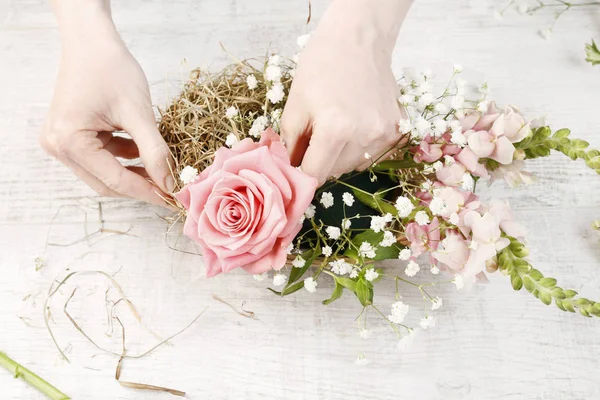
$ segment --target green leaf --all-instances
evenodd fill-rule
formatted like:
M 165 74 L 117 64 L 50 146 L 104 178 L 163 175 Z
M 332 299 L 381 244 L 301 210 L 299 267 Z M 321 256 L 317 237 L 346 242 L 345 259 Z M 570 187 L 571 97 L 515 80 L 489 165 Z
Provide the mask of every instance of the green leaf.
M 383 213 L 389 213 L 396 217 L 398 211 L 394 205 L 383 199 L 383 196 L 380 194 L 368 194 L 362 191 L 352 189 L 354 195 L 360 202 L 377 211 L 383 211 Z
M 304 274 L 312 264 L 317 257 L 320 256 L 320 249 L 311 249 L 301 254 L 301 256 L 306 262 L 302 268 L 297 268 L 293 267 L 288 278 L 288 281 L 286 285 L 286 289 L 288 287 L 302 277 Z
M 366 306 L 372 304 L 372 292 L 364 280 L 360 279 L 357 283 L 356 288 L 356 295 L 363 306 Z
M 524 276 L 523 279 L 523 283 L 527 291 L 531 293 L 535 288 L 535 283 L 530 277 L 526 276 Z
M 533 280 L 538 281 L 543 278 L 543 276 L 539 270 L 533 269 L 529 272 L 529 275 Z
M 335 287 L 330 298 L 321 302 L 325 305 L 327 305 L 333 302 L 338 299 L 342 296 L 344 286 L 343 286 L 337 282 L 337 278 L 336 277 Z
M 387 160 L 376 164 L 373 168 L 374 170 L 379 171 L 396 170 L 412 168 L 418 167 L 420 164 L 416 163 L 412 158 L 410 158 L 403 160 Z
M 556 287 L 552 290 L 551 294 L 552 296 L 555 300 L 557 299 L 561 300 L 566 299 L 566 296 L 561 288 L 557 287 Z
M 566 310 L 570 312 L 575 313 L 575 310 L 572 303 L 569 300 L 568 302 L 564 301 L 562 303 Z
M 547 288 L 551 288 L 555 287 L 557 282 L 556 279 L 552 278 L 543 278 L 539 280 L 539 283 L 542 287 Z
M 359 259 L 358 249 L 363 242 L 369 242 L 376 250 L 376 256 L 371 260 L 377 260 L 375 261 L 397 258 L 399 253 L 402 248 L 398 243 L 388 247 L 379 246 L 379 243 L 383 240 L 384 234 L 382 231 L 377 233 L 370 229 L 369 229 L 353 237 L 351 241 L 354 246 L 349 246 L 344 253 L 345 256 L 355 259 Z
M 565 128 L 561 129 L 560 129 L 554 133 L 553 137 L 556 139 L 565 138 L 569 136 L 571 132 L 569 129 Z
M 552 298 L 550 294 L 546 292 L 540 292 L 539 294 L 539 298 L 543 303 L 547 305 L 551 304 L 552 300 Z
M 586 44 L 585 48 L 586 56 L 586 61 L 590 63 L 594 66 L 600 64 L 600 51 L 597 46 L 593 38 L 591 44 Z
M 575 149 L 584 149 L 588 147 L 589 146 L 589 142 L 579 139 L 572 139 L 571 142 L 571 146 Z
M 565 293 L 566 298 L 572 298 L 576 296 L 579 293 L 573 290 L 564 290 L 564 295 Z
M 512 286 L 515 291 L 520 291 L 523 286 L 523 281 L 519 275 L 517 274 L 519 273 L 512 273 L 511 276 L 511 280 Z
M 349 278 L 340 277 L 336 277 L 336 283 L 338 283 L 349 290 L 355 293 L 356 293 L 357 282 Z
M 293 293 L 299 290 L 304 287 L 304 281 L 299 281 L 290 286 L 286 286 L 283 290 L 282 289 L 281 296 L 285 296 Z

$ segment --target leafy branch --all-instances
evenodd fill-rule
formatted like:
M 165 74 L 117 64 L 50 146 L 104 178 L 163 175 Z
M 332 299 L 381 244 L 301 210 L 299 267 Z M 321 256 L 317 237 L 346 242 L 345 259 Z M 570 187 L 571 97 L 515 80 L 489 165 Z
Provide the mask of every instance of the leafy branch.
M 596 65 L 600 64 L 600 51 L 597 46 L 594 40 L 592 38 L 591 44 L 586 44 L 585 48 L 586 54 L 586 61 L 590 63 L 595 66 Z
M 540 271 L 534 268 L 524 259 L 529 253 L 528 249 L 521 243 L 514 238 L 509 237 L 510 245 L 501 251 L 498 256 L 498 262 L 500 270 L 506 275 L 510 276 L 512 285 L 514 290 L 518 291 L 525 287 L 525 289 L 548 306 L 553 302 L 559 309 L 573 313 L 577 311 L 584 316 L 589 317 L 595 316 L 600 318 L 600 303 L 581 297 L 577 297 L 578 293 L 574 290 L 564 289 L 558 286 L 556 279 L 548 277 L 544 277 Z
M 583 159 L 588 167 L 600 174 L 600 151 L 595 149 L 589 149 L 589 142 L 579 139 L 572 139 L 568 137 L 571 133 L 569 129 L 561 129 L 552 134 L 551 130 L 547 125 L 534 130 L 531 135 L 520 142 L 515 144 L 516 148 L 523 151 L 526 159 L 530 159 L 549 156 L 552 150 L 560 152 L 571 158 L 572 160 Z

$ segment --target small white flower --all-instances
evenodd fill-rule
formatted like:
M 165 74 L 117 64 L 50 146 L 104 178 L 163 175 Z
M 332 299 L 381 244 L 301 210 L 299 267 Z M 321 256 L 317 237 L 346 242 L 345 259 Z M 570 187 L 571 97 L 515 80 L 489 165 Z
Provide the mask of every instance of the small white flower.
M 456 274 L 451 282 L 456 286 L 457 290 L 462 290 L 460 289 L 464 288 L 464 278 L 460 275 Z
M 439 114 L 444 114 L 448 112 L 448 108 L 444 103 L 440 102 L 441 103 L 437 103 L 434 107 L 434 111 Z
M 287 278 L 284 274 L 278 273 L 276 273 L 273 277 L 273 286 L 278 287 L 278 286 L 282 286 L 286 282 Z
M 275 54 L 271 56 L 268 61 L 268 65 L 271 65 L 276 66 L 280 65 L 282 58 L 281 60 L 281 56 Z
M 353 266 L 342 259 L 339 259 L 328 263 L 331 268 L 332 272 L 338 275 L 344 275 L 349 273 L 353 271 Z
M 400 104 L 406 107 L 412 104 L 414 100 L 414 96 L 406 94 L 399 96 L 398 100 Z
M 304 288 L 310 293 L 314 293 L 316 292 L 317 282 L 311 277 L 309 277 L 304 280 Z
M 321 197 L 320 202 L 325 209 L 330 208 L 334 203 L 334 199 L 332 193 L 328 192 L 324 192 Z
M 278 123 L 280 121 L 283 110 L 279 108 L 274 110 L 271 113 L 271 117 L 273 121 Z
M 370 160 L 371 160 L 371 155 L 367 152 L 364 153 L 364 158 Z
M 435 121 L 433 125 L 433 130 L 436 135 L 441 135 L 445 133 L 447 128 L 447 124 L 445 120 L 441 119 L 439 119 Z
M 551 29 L 544 29 L 539 31 L 540 35 L 546 40 L 550 40 L 552 33 Z
M 453 133 L 455 132 L 462 133 L 462 126 L 459 120 L 453 120 L 449 123 L 449 127 Z
M 435 317 L 431 316 L 427 316 L 420 319 L 420 326 L 425 330 L 426 330 L 435 326 L 436 325 L 436 321 Z
M 424 182 L 421 184 L 421 188 L 422 188 L 426 191 L 430 191 L 433 187 L 433 183 L 432 181 L 428 179 L 428 180 Z
M 459 217 L 457 213 L 455 212 L 456 213 L 452 213 L 449 218 L 449 222 L 454 225 L 458 225 L 459 221 Z
M 239 141 L 236 135 L 232 133 L 230 133 L 226 138 L 226 143 L 225 141 L 226 146 L 230 147 L 230 148 L 232 147 L 239 142 Z
M 385 247 L 389 247 L 396 243 L 397 242 L 396 238 L 393 233 L 389 231 L 384 231 L 384 236 L 382 240 L 379 244 L 380 246 Z
M 431 129 L 431 123 L 427 120 L 421 116 L 419 116 L 416 121 L 415 124 L 415 128 L 420 137 L 424 137 L 427 132 Z
M 398 217 L 402 218 L 406 218 L 407 217 L 411 214 L 414 209 L 414 206 L 410 199 L 406 198 L 408 197 L 401 196 L 396 199 L 395 206 L 398 212 Z
M 307 44 L 310 38 L 310 33 L 308 33 L 303 35 L 302 35 L 297 38 L 297 44 L 300 48 L 304 48 Z
M 304 260 L 299 254 L 292 262 L 292 266 L 295 268 L 301 268 L 305 266 L 306 260 Z
M 453 68 L 453 72 L 456 73 L 460 73 L 464 70 L 463 69 L 462 65 L 458 64 L 454 64 Z
M 269 121 L 268 117 L 266 116 L 260 116 L 254 120 L 251 129 L 249 130 L 249 134 L 254 137 L 256 138 L 260 137 L 263 131 L 267 128 Z
M 397 301 L 391 305 L 391 313 L 388 317 L 391 323 L 398 324 L 402 324 L 405 318 L 409 311 L 410 307 L 406 304 L 401 301 Z
M 422 226 L 428 224 L 430 221 L 430 219 L 428 215 L 425 211 L 418 211 L 415 216 L 415 220 L 417 223 L 417 224 Z
M 354 196 L 350 193 L 348 192 L 344 192 L 342 196 L 342 199 L 346 206 L 347 205 L 349 207 L 353 206 L 355 200 Z
M 286 254 L 292 254 L 294 249 L 294 247 L 293 242 L 289 244 L 286 248 Z
M 467 142 L 467 138 L 466 137 L 462 132 L 454 131 L 451 134 L 451 141 L 452 143 L 462 147 L 466 146 Z
M 198 175 L 198 170 L 195 168 L 191 166 L 185 166 L 180 173 L 179 177 L 182 183 L 185 185 L 195 180 Z
M 233 106 L 230 106 L 226 111 L 226 117 L 230 119 L 231 119 L 238 115 L 238 113 L 239 113 L 237 108 Z
M 267 81 L 275 82 L 279 82 L 281 78 L 281 69 L 279 66 L 275 65 L 268 65 L 265 71 L 265 77 Z
M 447 206 L 443 200 L 444 199 L 442 199 L 438 197 L 434 197 L 431 201 L 429 205 L 429 209 L 430 209 L 433 215 L 441 216 L 447 213 Z
M 442 158 L 444 158 L 444 164 L 447 165 L 451 165 L 455 163 L 455 159 L 451 156 L 450 155 L 446 155 Z
M 412 277 L 416 275 L 420 270 L 420 266 L 414 261 L 410 261 L 407 266 L 405 270 L 405 274 L 410 277 Z
M 310 204 L 304 213 L 304 216 L 309 219 L 313 218 L 315 215 L 316 210 L 316 206 L 312 204 Z
M 489 93 L 490 89 L 489 90 L 489 86 L 487 82 L 485 82 L 480 85 L 479 85 L 478 89 L 480 93 L 485 95 Z
M 434 102 L 434 96 L 430 93 L 424 93 L 419 99 L 419 105 L 422 107 L 426 107 L 430 105 Z
M 475 182 L 474 179 L 470 173 L 466 172 L 463 176 L 462 183 L 462 185 L 461 185 L 464 190 L 472 192 L 474 189 Z
M 350 229 L 351 225 L 351 220 L 349 219 L 344 219 L 342 222 L 342 228 L 346 230 Z
M 351 279 L 355 279 L 359 275 L 359 271 L 358 269 L 354 269 L 350 272 L 349 276 Z
M 255 76 L 251 74 L 247 76 L 246 81 L 247 85 L 250 90 L 253 90 L 257 88 L 258 86 L 258 82 Z
M 413 128 L 411 121 L 408 119 L 402 119 L 404 120 L 400 120 L 398 124 L 399 128 L 399 132 L 405 134 L 410 132 L 414 129 Z
M 435 275 L 439 274 L 440 270 L 439 269 L 436 265 L 432 265 L 430 269 L 430 273 L 434 275 Z
M 322 248 L 322 252 L 323 256 L 328 257 L 330 257 L 332 254 L 332 248 L 329 246 L 325 246 L 323 247 Z
M 405 261 L 409 259 L 412 255 L 412 253 L 410 249 L 408 248 L 404 248 L 399 252 L 398 259 Z
M 371 337 L 373 332 L 365 328 L 364 328 L 359 331 L 359 336 L 363 339 L 367 339 Z
M 386 218 L 383 216 L 371 216 L 370 229 L 377 233 L 383 231 L 387 223 Z
M 431 310 L 436 310 L 443 306 L 443 299 L 439 298 L 441 297 L 437 297 L 432 300 Z
M 370 362 L 369 360 L 365 358 L 365 357 L 362 353 L 358 355 L 354 362 L 355 364 L 359 366 L 363 366 L 369 364 Z
M 371 282 L 379 277 L 379 273 L 374 270 L 376 269 L 370 268 L 366 270 L 365 274 L 365 278 L 366 280 Z
M 335 240 L 339 239 L 341 232 L 339 228 L 337 227 L 329 226 L 326 228 L 326 232 L 330 239 Z
M 267 273 L 263 273 L 261 274 L 254 274 L 253 277 L 256 281 L 261 281 L 265 280 L 268 276 L 268 274 Z
M 432 88 L 430 83 L 425 81 L 424 81 L 416 88 L 416 92 L 420 95 L 423 95 L 430 92 Z
M 442 162 L 439 160 L 432 164 L 433 171 L 437 171 L 441 169 L 444 166 Z
M 363 242 L 360 247 L 359 250 L 359 255 L 362 257 L 371 258 L 375 258 L 376 254 L 375 250 L 371 244 L 367 242 Z
M 480 113 L 484 113 L 487 111 L 488 107 L 488 103 L 485 101 L 481 101 L 477 106 L 477 111 L 482 112 Z
M 267 93 L 267 97 L 269 101 L 273 104 L 277 104 L 284 99 L 285 95 L 284 89 L 282 84 L 274 84 L 271 88 Z
M 412 344 L 416 335 L 416 331 L 413 330 L 403 336 L 399 341 L 397 346 L 399 350 L 403 351 L 409 348 Z

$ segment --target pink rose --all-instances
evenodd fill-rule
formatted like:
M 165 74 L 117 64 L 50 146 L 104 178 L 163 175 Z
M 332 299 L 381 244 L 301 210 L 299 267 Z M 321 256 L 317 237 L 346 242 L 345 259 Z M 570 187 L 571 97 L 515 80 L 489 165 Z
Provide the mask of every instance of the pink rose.
M 262 273 L 271 269 L 280 270 L 287 260 L 286 248 L 290 244 L 301 228 L 301 217 L 313 198 L 317 185 L 317 180 L 291 166 L 288 154 L 279 137 L 273 130 L 269 129 L 262 133 L 259 144 L 246 138 L 231 149 L 223 147 L 216 152 L 213 164 L 202 172 L 197 179 L 175 195 L 188 212 L 184 227 L 184 234 L 199 244 L 202 250 L 209 277 L 240 267 L 251 273 Z

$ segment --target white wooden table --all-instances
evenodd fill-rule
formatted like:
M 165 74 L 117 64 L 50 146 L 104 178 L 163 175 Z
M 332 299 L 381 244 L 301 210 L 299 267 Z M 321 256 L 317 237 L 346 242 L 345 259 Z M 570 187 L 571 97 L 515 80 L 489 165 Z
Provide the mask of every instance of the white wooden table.
M 98 275 L 74 278 L 51 302 L 52 329 L 72 363 L 63 362 L 44 327 L 43 305 L 50 282 L 70 270 L 101 270 L 113 274 L 142 316 L 143 326 L 137 326 L 123 302 L 115 310 L 127 328 L 127 348 L 133 356 L 180 329 L 206 308 L 201 318 L 185 332 L 147 357 L 124 361 L 122 379 L 182 389 L 193 399 L 242 399 L 265 398 L 296 399 L 592 399 L 600 397 L 600 322 L 547 307 L 526 293 L 514 293 L 506 277 L 492 276 L 492 283 L 461 294 L 446 288 L 437 292 L 444 300 L 436 329 L 426 332 L 405 354 L 398 351 L 392 335 L 372 317 L 373 337 L 361 340 L 354 321 L 360 310 L 356 300 L 347 295 L 327 308 L 320 303 L 331 291 L 322 284 L 314 296 L 304 291 L 282 300 L 265 290 L 266 284 L 239 272 L 209 280 L 202 277 L 199 258 L 170 250 L 165 243 L 166 224 L 155 215 L 164 211 L 140 203 L 99 198 L 60 165 L 41 152 L 36 139 L 50 100 L 60 51 L 55 21 L 45 0 L 0 0 L 0 317 L 0 348 L 76 399 L 167 399 L 169 394 L 141 392 L 121 387 L 113 378 L 118 357 L 106 355 L 89 344 L 68 322 L 61 308 L 75 286 L 80 287 L 69 305 L 69 313 L 99 345 L 121 352 L 120 329 L 108 329 L 105 302 L 108 280 Z M 528 116 L 546 115 L 552 127 L 571 127 L 574 135 L 600 147 L 600 68 L 584 63 L 583 44 L 594 36 L 600 41 L 600 12 L 573 10 L 560 20 L 551 41 L 542 40 L 536 32 L 552 23 L 550 11 L 530 18 L 511 12 L 502 23 L 491 17 L 496 1 L 485 0 L 417 1 L 403 27 L 393 63 L 398 72 L 404 65 L 432 69 L 443 81 L 455 62 L 464 65 L 467 80 L 489 81 L 495 100 L 518 104 Z M 114 16 L 124 39 L 149 76 L 155 102 L 160 105 L 176 92 L 189 67 L 225 64 L 227 57 L 218 46 L 221 41 L 231 53 L 243 57 L 264 54 L 268 47 L 292 56 L 297 36 L 305 32 L 306 2 L 266 0 L 142 1 L 114 1 Z M 503 184 L 481 189 L 483 195 L 507 198 L 530 231 L 531 263 L 563 284 L 599 301 L 600 297 L 600 242 L 589 225 L 600 216 L 600 178 L 579 163 L 558 155 L 529 165 L 541 180 L 531 187 L 508 191 Z M 41 399 L 38 393 L 0 369 L 0 396 L 4 399 Z M 89 233 L 99 228 L 96 202 L 101 200 L 106 229 L 130 230 L 128 236 L 99 235 L 66 247 L 44 245 L 73 243 L 83 237 L 86 211 Z M 245 318 L 212 298 L 214 294 L 234 305 L 256 312 L 256 320 Z M 327 2 L 313 0 L 313 19 L 317 21 Z M 361 352 L 371 364 L 357 367 L 353 361 Z M 36 272 L 34 258 L 43 257 L 46 265 Z M 416 292 L 405 295 L 414 304 L 420 302 Z M 380 297 L 381 304 L 389 304 L 391 297 Z

